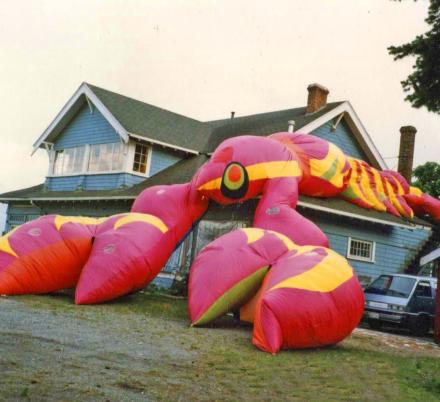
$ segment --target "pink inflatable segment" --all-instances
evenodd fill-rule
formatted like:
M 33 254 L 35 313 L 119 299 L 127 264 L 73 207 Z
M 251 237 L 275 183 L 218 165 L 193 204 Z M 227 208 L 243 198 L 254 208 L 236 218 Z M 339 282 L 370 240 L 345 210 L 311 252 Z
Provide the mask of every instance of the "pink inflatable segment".
M 219 238 L 205 247 L 196 258 L 192 266 L 189 280 L 188 297 L 189 313 L 192 325 L 202 325 L 210 322 L 230 311 L 239 307 L 249 300 L 256 292 L 269 268 L 278 258 L 293 247 L 293 243 L 286 237 L 278 233 L 252 228 L 233 231 Z
M 358 324 L 362 316 L 364 307 L 363 291 L 352 269 L 346 260 L 331 250 L 323 248 L 299 247 L 283 256 L 273 265 L 264 282 L 260 298 L 257 303 L 254 320 L 253 343 L 259 348 L 267 352 L 276 353 L 281 349 L 304 348 L 319 347 L 338 343 L 348 336 Z
M 362 289 L 347 260 L 327 248 L 311 246 L 298 246 L 280 233 L 253 228 L 236 230 L 223 236 L 201 250 L 192 267 L 189 284 L 189 313 L 192 325 L 203 325 L 209 323 L 228 312 L 243 307 L 239 316 L 254 323 L 253 343 L 259 348 L 267 352 L 276 353 L 281 349 L 317 347 L 336 343 L 347 337 L 358 323 L 362 315 L 364 303 Z M 242 313 L 245 308 L 247 317 Z
M 92 247 L 92 239 L 99 221 L 92 218 L 65 217 L 57 215 L 44 216 L 17 228 L 0 238 L 0 294 L 12 295 L 16 294 L 45 293 L 76 286 L 82 267 L 88 258 Z
M 173 236 L 162 220 L 151 215 L 133 213 L 121 216 L 115 220 L 112 228 L 101 233 L 96 236 L 91 254 L 82 272 L 76 289 L 75 302 L 81 304 L 100 303 L 137 290 L 147 285 L 157 274 L 166 262 L 175 246 Z
M 85 304 L 100 303 L 142 288 L 154 279 L 163 267 L 179 241 L 191 228 L 193 224 L 205 211 L 209 201 L 191 190 L 192 184 L 188 184 L 169 186 L 158 186 L 147 189 L 136 200 L 132 208 L 133 213 L 112 217 L 102 224 L 98 229 L 91 255 L 82 272 L 76 291 L 75 300 L 77 304 Z

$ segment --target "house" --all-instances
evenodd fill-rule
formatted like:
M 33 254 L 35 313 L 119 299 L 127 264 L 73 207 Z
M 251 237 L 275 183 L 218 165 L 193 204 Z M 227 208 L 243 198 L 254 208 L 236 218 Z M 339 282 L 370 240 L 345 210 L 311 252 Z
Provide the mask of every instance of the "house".
M 308 86 L 307 106 L 238 117 L 234 116 L 221 120 L 201 122 L 89 84 L 83 83 L 33 145 L 33 152 L 43 148 L 49 155 L 48 173 L 43 183 L 0 195 L 0 201 L 8 204 L 6 231 L 41 215 L 57 213 L 67 215 L 104 216 L 128 211 L 133 201 L 142 190 L 153 185 L 182 183 L 187 182 L 221 142 L 230 137 L 246 134 L 265 136 L 274 132 L 293 130 L 318 136 L 336 144 L 348 155 L 364 160 L 374 167 L 384 169 L 386 165 L 349 101 L 327 103 L 328 90 L 318 84 Z M 401 272 L 414 261 L 425 243 L 429 241 L 433 233 L 431 224 L 421 219 L 405 219 L 372 210 L 363 209 L 337 198 L 323 199 L 300 196 L 298 210 L 318 225 L 329 237 L 331 248 L 348 258 L 362 282 L 366 283 L 379 274 Z M 168 286 L 177 273 L 187 269 L 200 248 L 218 236 L 234 228 L 251 225 L 256 200 L 226 207 L 212 204 L 207 213 L 175 251 L 156 282 Z M 414 140 L 415 130 L 411 127 L 402 127 L 401 138 L 409 152 L 413 152 L 407 144 Z M 402 155 L 402 165 L 412 164 L 412 155 Z

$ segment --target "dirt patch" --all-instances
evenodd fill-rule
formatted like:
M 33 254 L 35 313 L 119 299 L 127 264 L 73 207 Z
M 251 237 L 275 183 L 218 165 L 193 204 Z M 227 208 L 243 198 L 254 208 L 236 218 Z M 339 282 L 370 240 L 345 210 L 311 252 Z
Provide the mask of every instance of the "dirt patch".
M 403 353 L 415 354 L 425 356 L 440 357 L 440 347 L 432 341 L 431 341 L 426 338 L 417 338 L 412 336 L 408 336 L 389 333 L 361 328 L 357 328 L 353 333 L 355 337 L 361 337 L 365 339 L 368 339 L 374 343 L 383 350 L 384 348 L 388 350 L 393 349 Z
M 247 401 L 300 400 L 360 400 L 364 401 L 415 400 L 434 401 L 440 399 L 440 349 L 432 343 L 361 329 L 356 330 L 353 335 L 334 347 L 301 351 L 286 351 L 274 356 L 257 350 L 251 343 L 252 330 L 250 326 L 238 325 L 228 316 L 209 328 L 190 328 L 186 312 L 186 301 L 166 298 L 145 293 L 137 293 L 113 303 L 95 306 L 74 306 L 70 293 L 51 296 L 0 297 L 0 401 L 185 401 L 242 400 Z

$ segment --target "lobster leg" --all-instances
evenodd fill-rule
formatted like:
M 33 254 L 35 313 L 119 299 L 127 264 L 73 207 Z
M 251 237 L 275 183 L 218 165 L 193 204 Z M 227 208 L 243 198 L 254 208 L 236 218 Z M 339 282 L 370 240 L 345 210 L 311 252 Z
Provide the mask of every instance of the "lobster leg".
M 295 209 L 298 198 L 298 178 L 292 177 L 286 177 L 268 180 L 263 189 L 263 193 L 255 213 L 254 222 L 254 227 L 275 231 L 283 234 L 299 245 L 312 245 L 328 247 L 328 240 L 326 236 L 318 226 L 300 214 Z
M 131 213 L 113 217 L 102 223 L 98 229 L 90 257 L 83 269 L 77 286 L 75 300 L 77 304 L 100 303 L 143 288 L 157 276 L 179 242 L 206 210 L 208 204 L 208 200 L 194 192 L 191 183 L 177 185 L 152 187 L 144 191 L 135 201 Z

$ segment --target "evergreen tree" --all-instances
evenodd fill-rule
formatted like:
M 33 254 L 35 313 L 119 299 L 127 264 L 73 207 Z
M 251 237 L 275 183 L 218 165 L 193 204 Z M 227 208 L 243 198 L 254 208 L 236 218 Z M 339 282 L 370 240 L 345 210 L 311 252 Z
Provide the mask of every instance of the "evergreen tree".
M 440 113 L 440 0 L 430 0 L 428 16 L 425 20 L 431 29 L 427 32 L 418 36 L 410 42 L 399 46 L 390 46 L 388 49 L 389 53 L 397 60 L 410 56 L 415 56 L 416 59 L 413 68 L 413 72 L 401 83 L 404 90 L 407 94 L 405 100 L 409 101 L 413 107 L 418 108 L 424 106 L 431 112 Z

